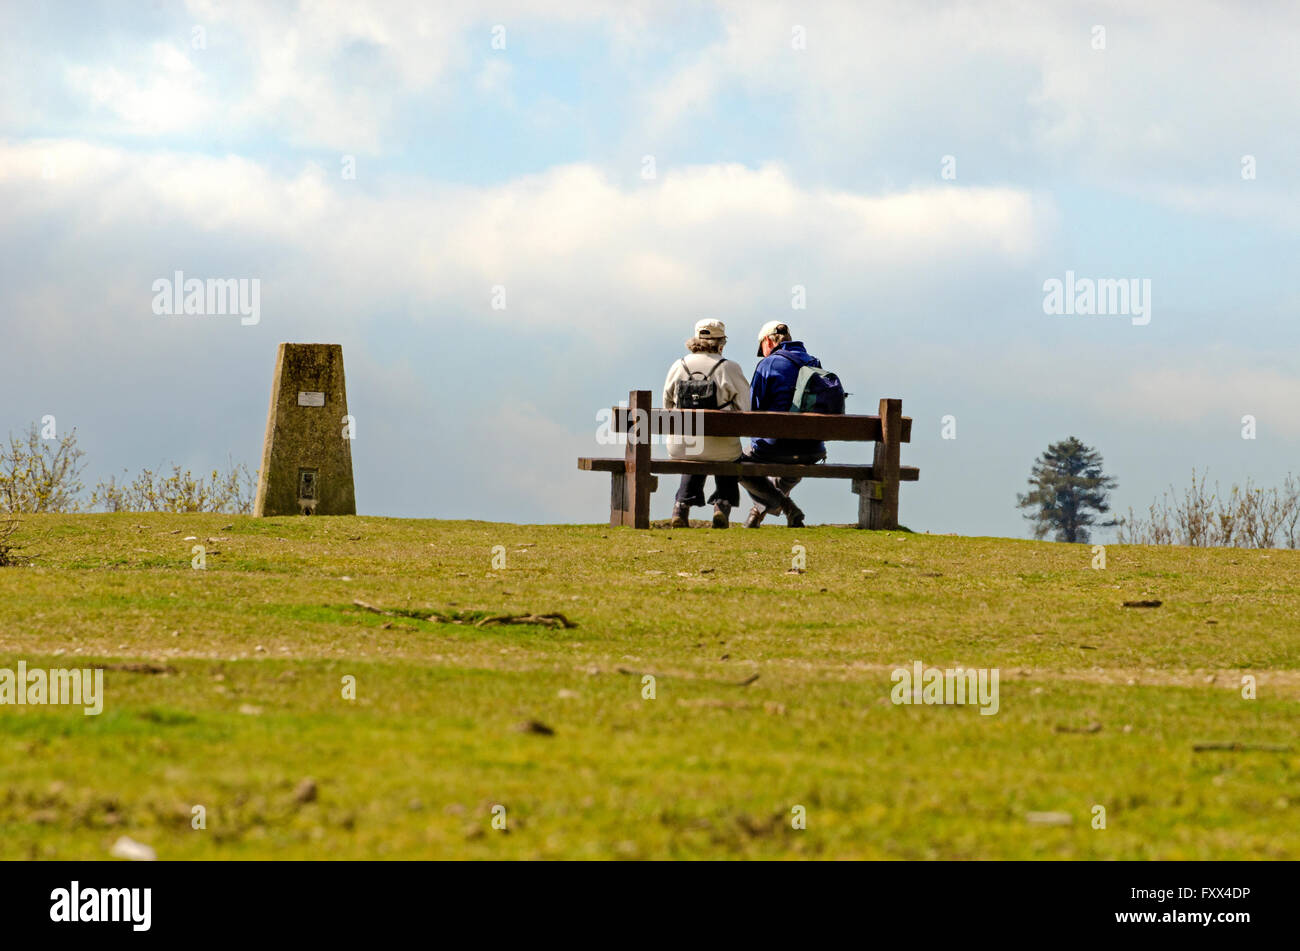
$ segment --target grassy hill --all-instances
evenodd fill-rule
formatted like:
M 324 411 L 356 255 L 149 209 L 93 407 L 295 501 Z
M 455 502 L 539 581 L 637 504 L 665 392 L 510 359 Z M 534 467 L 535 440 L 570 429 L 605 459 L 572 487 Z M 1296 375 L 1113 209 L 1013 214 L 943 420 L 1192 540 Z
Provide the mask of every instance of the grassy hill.
M 0 570 L 0 668 L 106 665 L 104 713 L 94 718 L 72 707 L 0 706 L 0 858 L 103 858 L 121 834 L 153 846 L 161 858 L 445 857 L 1300 858 L 1300 552 L 1107 547 L 1107 569 L 1094 571 L 1088 546 L 823 528 L 674 531 L 353 518 L 126 515 L 27 516 L 17 538 L 33 563 Z M 1000 711 L 984 717 L 976 707 L 893 705 L 890 672 L 920 660 L 927 666 L 999 669 Z M 492 618 L 558 613 L 570 622 L 506 624 Z M 791 572 L 793 545 L 806 548 L 806 571 Z M 1257 677 L 1258 699 L 1242 698 L 1242 675 Z M 191 568 L 193 545 L 206 546 L 206 570 Z M 1161 600 L 1160 608 L 1123 608 L 1125 600 Z M 1092 828 L 1093 806 L 1106 808 L 1106 829 Z M 195 805 L 206 810 L 206 829 L 190 827 Z M 343 699 L 344 677 L 355 677 L 356 700 Z M 492 828 L 495 806 L 505 806 L 505 830 Z M 806 829 L 791 828 L 795 806 L 804 807 Z M 644 699 L 644 675 L 654 675 L 654 699 Z M 1207 741 L 1243 747 L 1197 751 Z

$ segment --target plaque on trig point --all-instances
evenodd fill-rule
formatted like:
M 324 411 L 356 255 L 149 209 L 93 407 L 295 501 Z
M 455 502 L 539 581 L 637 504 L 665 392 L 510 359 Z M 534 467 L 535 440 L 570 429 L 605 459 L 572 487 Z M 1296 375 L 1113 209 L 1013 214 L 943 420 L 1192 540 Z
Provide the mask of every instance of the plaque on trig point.
M 254 512 L 255 516 L 304 515 L 354 515 L 356 510 L 351 455 L 352 420 L 347 408 L 341 345 L 281 343 L 278 348 Z

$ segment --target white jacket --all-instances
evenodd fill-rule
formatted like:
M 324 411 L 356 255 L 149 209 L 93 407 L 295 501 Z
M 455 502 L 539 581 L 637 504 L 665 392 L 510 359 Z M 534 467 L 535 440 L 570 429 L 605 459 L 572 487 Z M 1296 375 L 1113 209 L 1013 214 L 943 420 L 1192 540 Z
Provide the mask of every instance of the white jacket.
M 690 378 L 691 371 L 708 374 L 720 359 L 723 363 L 710 378 L 716 383 L 720 404 L 728 404 L 723 409 L 738 411 L 750 411 L 750 385 L 739 364 L 712 353 L 692 353 L 673 363 L 664 385 L 662 406 L 670 410 L 676 408 L 675 396 L 676 382 Z M 716 437 L 688 435 L 684 437 L 667 437 L 667 447 L 671 458 L 705 461 L 733 461 L 741 456 L 740 437 Z

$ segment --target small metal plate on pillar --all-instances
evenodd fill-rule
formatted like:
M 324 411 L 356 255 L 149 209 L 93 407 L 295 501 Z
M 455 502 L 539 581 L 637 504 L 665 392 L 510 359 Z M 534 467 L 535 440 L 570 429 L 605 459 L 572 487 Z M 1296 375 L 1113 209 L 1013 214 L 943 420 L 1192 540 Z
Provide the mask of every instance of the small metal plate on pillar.
M 351 455 L 351 440 L 345 437 L 347 408 L 341 345 L 281 343 L 279 347 L 273 379 L 264 448 L 254 512 L 258 516 L 299 515 L 354 515 L 356 510 Z

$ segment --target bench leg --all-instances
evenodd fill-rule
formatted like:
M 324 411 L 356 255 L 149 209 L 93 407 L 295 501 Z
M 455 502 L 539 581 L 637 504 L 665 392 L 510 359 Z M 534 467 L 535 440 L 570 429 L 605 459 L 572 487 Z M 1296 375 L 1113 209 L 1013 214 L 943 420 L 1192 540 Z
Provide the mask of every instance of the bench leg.
M 858 519 L 858 527 L 864 529 L 881 530 L 887 528 L 884 492 L 884 486 L 881 482 L 865 480 L 853 480 L 852 491 L 859 496 Z
M 611 478 L 610 519 L 609 523 L 611 527 L 627 525 L 635 527 L 636 523 L 635 513 L 631 509 L 627 475 L 623 472 L 613 472 Z M 649 492 L 657 491 L 658 486 L 658 476 L 648 476 Z M 648 506 L 646 517 L 648 526 Z
M 611 527 L 623 526 L 626 510 L 626 489 L 627 481 L 626 474 L 622 472 L 613 472 L 611 478 L 610 519 L 609 523 Z
M 881 399 L 879 403 L 879 415 L 882 423 L 883 439 L 876 444 L 873 468 L 880 481 L 882 492 L 881 502 L 883 523 L 876 527 L 889 530 L 898 529 L 898 518 L 900 475 L 900 453 L 902 424 L 901 399 Z

